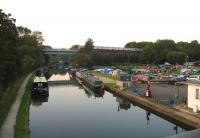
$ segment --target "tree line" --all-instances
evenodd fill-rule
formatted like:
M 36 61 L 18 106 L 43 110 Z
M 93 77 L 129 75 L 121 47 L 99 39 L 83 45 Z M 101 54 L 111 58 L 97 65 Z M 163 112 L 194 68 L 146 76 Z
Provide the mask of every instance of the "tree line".
M 81 48 L 79 53 L 76 57 L 76 61 L 77 65 L 82 66 L 91 67 L 89 66 L 102 65 L 109 65 L 129 63 L 133 63 L 152 64 L 162 64 L 166 62 L 168 62 L 172 64 L 182 64 L 186 62 L 186 60 L 191 61 L 196 61 L 200 60 L 200 45 L 197 40 L 196 40 L 189 42 L 185 42 L 181 41 L 176 43 L 175 41 L 166 39 L 162 40 L 158 40 L 155 42 L 135 42 L 135 41 L 127 43 L 124 47 L 127 48 L 138 48 L 142 49 L 142 51 L 133 53 L 128 52 L 124 52 L 120 53 L 118 52 L 114 53 L 98 51 L 99 50 L 93 50 L 94 44 L 93 40 L 90 37 L 85 43 L 85 45 Z
M 165 62 L 169 62 L 173 64 L 178 63 L 178 64 L 182 64 L 186 62 L 186 58 L 190 61 L 196 61 L 200 60 L 200 53 L 199 55 L 200 49 L 200 45 L 197 40 L 194 40 L 190 42 L 183 42 L 183 41 L 175 43 L 173 40 L 169 40 L 165 39 L 166 40 L 158 40 L 155 42 L 130 42 L 125 45 L 126 48 L 142 48 L 143 50 L 140 54 L 138 58 L 139 60 L 137 61 L 141 63 L 156 64 L 161 64 Z
M 1 97 L 3 93 L 8 87 L 11 83 L 15 81 L 16 78 L 22 76 L 27 73 L 31 71 L 37 67 L 43 64 L 43 55 L 41 51 L 42 45 L 43 40 L 42 33 L 38 31 L 32 31 L 26 27 L 22 27 L 22 26 L 17 27 L 15 24 L 15 19 L 11 17 L 11 14 L 6 14 L 1 8 L 0 10 L 0 97 Z

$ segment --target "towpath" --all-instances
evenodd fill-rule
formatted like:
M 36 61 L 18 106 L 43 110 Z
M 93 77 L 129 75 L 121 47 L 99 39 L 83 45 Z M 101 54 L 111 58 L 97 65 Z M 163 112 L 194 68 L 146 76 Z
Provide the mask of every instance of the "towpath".
M 17 90 L 17 95 L 15 101 L 12 106 L 9 112 L 7 117 L 4 122 L 0 130 L 0 138 L 13 138 L 14 136 L 14 127 L 16 122 L 16 118 L 21 102 L 21 100 L 23 96 L 26 89 L 26 86 L 31 75 L 32 74 L 29 74 L 22 83 L 18 91 Z

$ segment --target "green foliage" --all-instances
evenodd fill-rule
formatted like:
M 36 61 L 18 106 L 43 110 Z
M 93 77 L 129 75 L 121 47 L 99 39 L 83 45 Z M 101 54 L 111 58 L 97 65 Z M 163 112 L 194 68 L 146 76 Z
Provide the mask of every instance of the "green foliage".
M 135 41 L 127 43 L 125 46 L 127 48 L 141 48 L 144 50 L 141 52 L 130 53 L 128 52 L 120 52 L 122 53 L 110 51 L 111 52 L 103 52 L 96 50 L 92 50 L 89 52 L 83 52 L 83 49 L 76 58 L 76 63 L 81 66 L 89 67 L 97 65 L 104 65 L 108 66 L 118 64 L 126 64 L 124 63 L 131 64 L 141 63 L 146 64 L 162 64 L 166 62 L 169 62 L 173 64 L 177 63 L 181 64 L 185 63 L 186 59 L 186 56 L 189 56 L 188 61 L 196 61 L 200 60 L 200 47 L 199 42 L 195 40 L 190 42 L 180 42 L 176 43 L 172 40 L 165 39 L 163 40 L 158 40 L 155 42 L 135 42 Z
M 14 101 L 17 94 L 17 91 L 19 88 L 26 75 L 23 76 L 18 78 L 17 78 L 15 82 L 11 84 L 10 85 L 7 89 L 6 92 L 2 93 L 1 97 L 0 98 L 0 127 L 2 126 L 3 122 L 7 115 Z
M 134 41 L 132 42 L 130 42 L 125 45 L 125 48 L 139 48 L 152 47 L 153 46 L 153 42 L 138 42 L 138 43 Z
M 175 75 L 180 74 L 180 69 L 175 69 L 173 70 L 172 70 L 168 73 L 171 75 Z
M 29 29 L 25 27 L 19 26 L 21 27 L 16 27 L 15 24 L 15 19 L 11 18 L 11 14 L 5 14 L 0 8 L 0 64 L 0 89 L 2 89 L 2 91 L 6 91 L 6 89 L 9 85 L 10 83 L 14 82 L 16 77 L 24 74 L 41 65 L 43 61 L 43 58 L 41 50 L 39 46 L 43 43 L 42 33 L 38 31 L 31 33 L 33 32 Z
M 168 52 L 167 57 L 167 61 L 173 64 L 177 63 L 182 64 L 186 61 L 186 54 L 183 52 L 176 52 L 172 51 L 174 52 Z
M 186 56 L 189 56 L 189 61 L 191 61 L 200 60 L 200 53 L 199 55 L 200 50 L 200 46 L 198 42 L 198 41 L 195 40 L 190 43 L 186 42 L 180 42 L 176 43 L 172 40 L 157 40 L 155 43 L 147 45 L 144 47 L 142 52 L 140 53 L 139 58 L 140 63 L 153 64 L 162 64 L 167 61 L 173 64 L 176 63 L 183 64 L 185 61 L 186 60 Z
M 26 27 L 20 26 L 18 26 L 17 29 L 19 35 L 26 35 L 31 34 L 32 31 Z
M 115 83 L 104 83 L 104 88 L 109 89 L 113 88 L 114 84 Z
M 84 52 L 88 54 L 91 52 L 94 46 L 94 43 L 92 39 L 90 38 L 89 37 L 85 43 L 84 48 Z
M 17 57 L 17 50 L 16 46 L 18 38 L 18 35 L 17 30 L 15 24 L 15 19 L 11 18 L 11 14 L 5 14 L 0 8 L 0 81 L 1 87 L 4 87 L 5 89 L 5 83 L 12 80 L 15 76 L 17 72 L 15 71 L 17 68 L 17 64 L 19 59 Z

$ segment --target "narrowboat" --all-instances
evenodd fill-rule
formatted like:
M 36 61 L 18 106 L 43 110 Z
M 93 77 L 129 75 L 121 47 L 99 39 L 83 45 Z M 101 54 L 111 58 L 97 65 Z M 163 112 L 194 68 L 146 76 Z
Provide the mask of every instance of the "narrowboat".
M 91 89 L 84 85 L 82 85 L 85 91 L 85 92 L 88 96 L 89 97 L 95 96 L 93 97 L 97 98 L 102 97 L 103 99 L 103 96 L 105 93 L 103 89 L 99 89 L 95 91 L 91 90 Z
M 35 95 L 47 95 L 48 97 L 49 93 L 48 83 L 45 77 L 43 76 L 39 77 L 37 75 L 34 79 L 32 86 L 32 94 Z
M 97 76 L 95 76 L 92 74 L 86 71 L 82 71 L 84 72 L 81 72 L 81 78 L 84 84 L 85 82 L 85 85 L 88 85 L 92 90 L 96 90 L 104 88 L 103 87 L 103 82 L 100 80 L 99 79 Z

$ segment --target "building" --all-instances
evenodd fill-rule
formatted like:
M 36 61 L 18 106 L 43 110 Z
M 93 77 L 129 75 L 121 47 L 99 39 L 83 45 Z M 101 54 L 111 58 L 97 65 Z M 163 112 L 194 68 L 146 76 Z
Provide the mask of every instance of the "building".
M 188 87 L 187 99 L 187 103 L 188 107 L 193 109 L 194 112 L 196 112 L 200 111 L 200 82 L 196 81 L 192 82 L 189 82 L 187 83 Z

